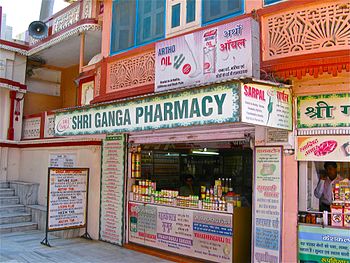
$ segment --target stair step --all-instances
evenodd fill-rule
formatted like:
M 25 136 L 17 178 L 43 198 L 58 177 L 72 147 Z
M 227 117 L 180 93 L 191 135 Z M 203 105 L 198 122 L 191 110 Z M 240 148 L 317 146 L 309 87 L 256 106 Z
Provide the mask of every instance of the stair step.
M 13 196 L 15 195 L 15 191 L 14 189 L 6 188 L 0 188 L 0 196 Z
M 1 205 L 0 208 L 0 214 L 5 214 L 17 212 L 25 212 L 25 206 L 21 204 L 14 204 L 12 205 Z
M 13 232 L 19 232 L 31 230 L 37 229 L 37 224 L 32 222 L 24 222 L 20 223 L 4 224 L 0 225 L 0 234 L 8 233 Z
M 4 205 L 19 204 L 19 198 L 18 196 L 14 196 L 6 197 L 8 196 L 4 196 L 0 197 L 0 205 Z
M 0 224 L 9 224 L 13 223 L 30 222 L 31 220 L 31 214 L 29 213 L 24 213 L 26 212 L 18 213 L 18 212 L 16 213 L 0 214 Z
M 7 182 L 0 182 L 0 188 L 9 188 L 9 183 Z

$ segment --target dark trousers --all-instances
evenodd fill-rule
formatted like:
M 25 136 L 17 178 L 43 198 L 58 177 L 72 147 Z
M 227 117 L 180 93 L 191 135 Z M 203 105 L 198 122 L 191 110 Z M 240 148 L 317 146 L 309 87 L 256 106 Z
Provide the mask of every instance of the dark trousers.
M 330 205 L 325 204 L 321 202 L 319 204 L 319 211 L 321 212 L 326 211 L 331 212 L 330 207 Z

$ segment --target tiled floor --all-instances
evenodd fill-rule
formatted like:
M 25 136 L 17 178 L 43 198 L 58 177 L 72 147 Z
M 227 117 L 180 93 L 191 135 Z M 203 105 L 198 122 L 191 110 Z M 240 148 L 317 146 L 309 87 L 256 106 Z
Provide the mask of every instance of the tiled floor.
M 129 263 L 162 263 L 171 262 L 165 260 L 123 248 L 103 242 L 97 241 L 92 241 L 81 238 L 64 239 L 49 235 L 49 241 L 52 247 L 48 247 L 40 244 L 44 236 L 43 232 L 35 229 L 34 231 L 20 232 L 5 234 L 1 234 L 0 239 L 0 262 L 10 263 L 23 262 L 39 263 L 40 262 L 86 262 L 96 263 L 100 262 Z

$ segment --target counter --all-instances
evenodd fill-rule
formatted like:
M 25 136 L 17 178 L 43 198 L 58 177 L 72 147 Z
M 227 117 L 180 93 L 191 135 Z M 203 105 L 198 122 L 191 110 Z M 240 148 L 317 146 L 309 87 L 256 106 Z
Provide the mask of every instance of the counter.
M 129 242 L 149 246 L 187 256 L 208 260 L 215 262 L 245 262 L 250 261 L 251 212 L 251 208 L 235 208 L 234 213 L 194 209 L 182 207 L 177 207 L 132 201 L 128 202 L 128 228 Z

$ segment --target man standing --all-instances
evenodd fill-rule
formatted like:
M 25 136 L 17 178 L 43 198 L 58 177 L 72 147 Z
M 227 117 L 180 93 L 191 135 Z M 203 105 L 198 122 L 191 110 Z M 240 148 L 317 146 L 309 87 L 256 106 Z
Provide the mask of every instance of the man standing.
M 330 212 L 330 206 L 332 203 L 332 192 L 334 185 L 340 181 L 341 181 L 341 177 L 337 175 L 337 164 L 334 162 L 326 162 L 325 161 L 324 166 L 326 173 L 325 175 L 321 175 L 317 186 L 314 191 L 314 193 L 315 197 L 319 199 L 319 211 L 325 211 L 325 210 Z

